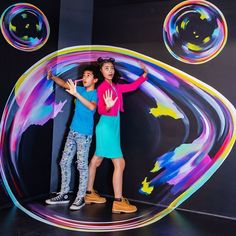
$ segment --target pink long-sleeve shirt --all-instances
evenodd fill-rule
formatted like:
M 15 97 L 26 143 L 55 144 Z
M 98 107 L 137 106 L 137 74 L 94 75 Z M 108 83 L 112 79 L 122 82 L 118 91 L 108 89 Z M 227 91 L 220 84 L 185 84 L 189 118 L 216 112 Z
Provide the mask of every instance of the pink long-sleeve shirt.
M 143 82 L 147 80 L 147 77 L 142 76 L 133 82 L 129 84 L 111 84 L 105 80 L 101 83 L 97 90 L 98 100 L 98 113 L 101 115 L 113 116 L 117 116 L 119 111 L 123 112 L 124 111 L 123 104 L 123 99 L 122 94 L 128 92 L 136 90 Z M 106 90 L 108 90 L 112 91 L 112 98 L 115 99 L 117 95 L 118 97 L 118 98 L 114 106 L 112 107 L 107 111 L 105 102 L 103 98 L 103 94 L 104 95 Z

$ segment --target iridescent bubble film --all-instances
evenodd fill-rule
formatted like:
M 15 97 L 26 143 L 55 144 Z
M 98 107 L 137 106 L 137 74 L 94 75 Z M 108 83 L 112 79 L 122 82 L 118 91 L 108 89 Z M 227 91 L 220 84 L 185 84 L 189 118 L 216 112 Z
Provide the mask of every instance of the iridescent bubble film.
M 230 152 L 234 144 L 236 136 L 236 111 L 233 105 L 221 94 L 213 88 L 194 77 L 169 65 L 144 55 L 127 49 L 109 46 L 100 46 L 92 45 L 66 48 L 55 52 L 43 58 L 26 71 L 19 79 L 8 100 L 1 119 L 0 147 L 0 170 L 4 185 L 9 195 L 16 206 L 32 217 L 42 222 L 62 228 L 79 231 L 115 231 L 132 229 L 150 224 L 160 219 L 172 211 L 201 187 L 214 173 L 218 169 Z M 129 172 L 127 176 L 124 175 L 124 183 L 129 183 L 136 195 L 135 200 L 147 202 L 144 210 L 139 209 L 138 214 L 130 215 L 126 218 L 120 219 L 112 213 L 112 218 L 97 217 L 96 219 L 87 218 L 82 214 L 66 214 L 39 202 L 34 201 L 30 202 L 22 201 L 31 189 L 25 183 L 22 177 L 25 174 L 19 154 L 22 148 L 21 142 L 24 138 L 24 134 L 33 126 L 37 126 L 39 129 L 46 125 L 49 120 L 63 115 L 63 108 L 67 101 L 63 99 L 57 102 L 55 98 L 55 85 L 52 80 L 46 80 L 48 68 L 52 68 L 53 73 L 59 76 L 65 75 L 73 80 L 78 79 L 74 72 L 80 65 L 96 61 L 98 57 L 113 57 L 116 61 L 116 68 L 121 72 L 123 83 L 129 83 L 136 80 L 143 72 L 138 62 L 141 60 L 149 69 L 148 80 L 141 85 L 140 90 L 136 91 L 136 98 L 132 92 L 133 102 L 124 113 L 122 125 L 124 133 L 132 125 L 137 123 L 137 129 L 142 130 L 144 136 L 136 137 L 132 134 L 132 140 L 135 144 L 134 151 L 145 149 L 144 155 L 126 155 L 130 168 L 136 172 L 138 178 L 130 177 L 134 173 Z M 164 146 L 165 148 L 160 155 L 153 152 L 149 155 L 149 150 L 160 149 Z M 25 162 L 36 161 L 34 156 L 27 156 L 24 160 Z M 126 137 L 127 148 L 131 150 L 132 146 Z M 143 148 L 145 139 L 148 139 L 147 146 Z M 34 173 L 30 173 L 30 177 L 34 180 Z M 127 117 L 134 122 L 126 122 Z M 175 125 L 177 130 L 172 130 Z
M 206 1 L 184 1 L 173 8 L 166 17 L 163 28 L 163 36 L 165 44 L 169 52 L 177 59 L 183 62 L 193 64 L 198 64 L 206 62 L 212 59 L 217 55 L 218 55 L 225 45 L 227 38 L 227 25 L 224 17 L 220 10 L 215 6 L 213 4 Z
M 41 10 L 33 5 L 26 3 L 19 3 L 11 6 L 6 9 L 3 13 L 0 20 L 1 30 L 4 37 L 8 43 L 17 49 L 24 51 L 33 51 L 37 50 L 43 46 L 47 41 L 49 36 L 50 30 L 48 21 L 46 17 Z

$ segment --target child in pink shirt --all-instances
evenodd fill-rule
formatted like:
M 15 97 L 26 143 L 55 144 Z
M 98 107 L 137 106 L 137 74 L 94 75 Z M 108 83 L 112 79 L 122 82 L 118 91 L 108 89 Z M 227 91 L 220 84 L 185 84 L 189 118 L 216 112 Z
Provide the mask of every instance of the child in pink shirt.
M 137 80 L 129 84 L 121 84 L 117 83 L 119 76 L 114 66 L 115 60 L 112 58 L 107 59 L 99 58 L 98 60 L 99 68 L 104 80 L 97 89 L 98 99 L 98 111 L 101 116 L 96 128 L 96 149 L 95 154 L 92 159 L 89 166 L 89 176 L 87 192 L 85 199 L 85 203 L 102 203 L 107 202 L 105 198 L 100 196 L 93 190 L 93 186 L 96 173 L 96 169 L 101 163 L 104 157 L 112 160 L 114 166 L 113 179 L 113 186 L 115 198 L 112 208 L 112 213 L 118 213 L 122 212 L 127 213 L 131 213 L 137 211 L 136 206 L 130 204 L 127 199 L 123 198 L 122 193 L 123 171 L 124 171 L 125 163 L 120 145 L 120 112 L 124 112 L 123 105 L 123 99 L 122 94 L 128 92 L 136 90 L 147 78 L 147 69 L 141 62 L 140 65 L 145 72 Z

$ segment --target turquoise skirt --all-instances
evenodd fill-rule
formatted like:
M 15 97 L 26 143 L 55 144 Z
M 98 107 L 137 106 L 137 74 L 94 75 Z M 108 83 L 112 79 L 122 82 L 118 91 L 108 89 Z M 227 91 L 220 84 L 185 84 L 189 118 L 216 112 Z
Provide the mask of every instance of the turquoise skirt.
M 102 115 L 96 127 L 96 148 L 95 155 L 100 157 L 111 158 L 119 158 L 123 157 L 123 156 L 120 145 L 120 116 L 118 113 L 118 116 L 110 116 Z

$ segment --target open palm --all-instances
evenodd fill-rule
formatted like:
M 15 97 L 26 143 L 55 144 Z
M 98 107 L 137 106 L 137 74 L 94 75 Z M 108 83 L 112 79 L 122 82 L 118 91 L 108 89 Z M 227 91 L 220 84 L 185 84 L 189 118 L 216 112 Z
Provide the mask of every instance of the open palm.
M 112 90 L 107 90 L 106 90 L 104 95 L 103 93 L 103 98 L 107 108 L 109 108 L 113 107 L 116 102 L 118 98 L 117 96 L 114 100 L 112 97 Z
M 70 89 L 66 89 L 66 91 L 72 95 L 74 95 L 75 96 L 77 91 L 76 90 L 76 83 L 77 85 L 76 81 L 75 83 L 70 79 L 68 79 L 67 84 L 69 88 Z

